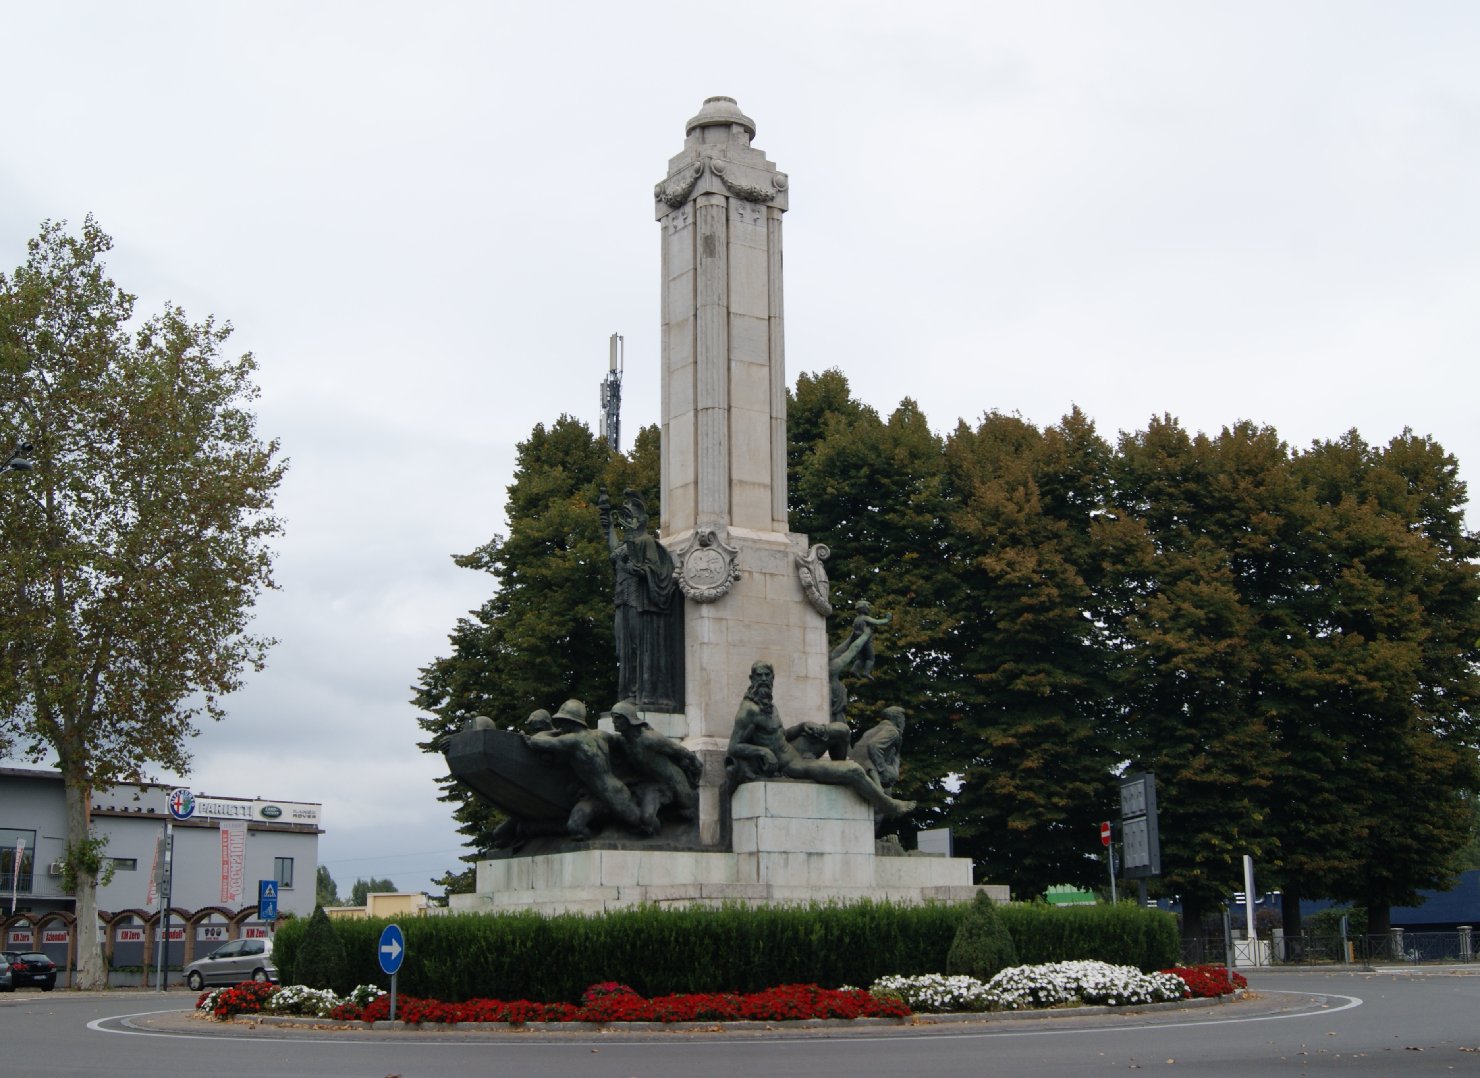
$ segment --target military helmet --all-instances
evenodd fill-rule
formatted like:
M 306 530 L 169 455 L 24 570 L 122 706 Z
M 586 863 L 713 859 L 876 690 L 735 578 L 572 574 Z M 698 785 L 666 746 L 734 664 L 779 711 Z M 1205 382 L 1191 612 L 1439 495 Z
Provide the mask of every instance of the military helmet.
M 553 717 L 553 722 L 558 726 L 564 724 L 588 730 L 587 714 L 585 706 L 580 700 L 571 699 L 562 704 Z
M 611 708 L 611 715 L 615 718 L 620 717 L 631 726 L 644 726 L 649 724 L 640 716 L 634 703 L 629 700 L 622 700 Z

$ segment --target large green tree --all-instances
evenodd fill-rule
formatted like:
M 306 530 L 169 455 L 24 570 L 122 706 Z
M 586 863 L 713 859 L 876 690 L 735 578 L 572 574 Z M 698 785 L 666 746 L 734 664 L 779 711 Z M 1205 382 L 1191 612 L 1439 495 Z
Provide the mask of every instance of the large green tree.
M 1313 739 L 1319 747 L 1289 779 L 1303 789 L 1336 787 L 1324 805 L 1312 804 L 1288 815 L 1327 823 L 1318 859 L 1296 883 L 1310 893 L 1354 900 L 1368 907 L 1370 931 L 1385 932 L 1392 906 L 1416 902 L 1418 889 L 1450 886 L 1473 826 L 1472 798 L 1480 783 L 1475 634 L 1480 625 L 1480 583 L 1475 562 L 1480 545 L 1461 525 L 1465 494 L 1454 459 L 1433 442 L 1405 432 L 1380 449 L 1369 447 L 1353 431 L 1338 441 L 1314 445 L 1295 465 L 1320 514 L 1306 547 L 1319 556 L 1314 582 L 1304 595 L 1305 629 L 1315 660 L 1297 673 L 1306 695 L 1304 722 L 1286 733 L 1287 749 Z M 1311 858 L 1311 849 L 1291 850 L 1290 862 Z
M 1135 435 L 1123 435 L 1113 465 L 1113 515 L 1131 522 L 1131 532 L 1121 535 L 1108 584 L 1110 632 L 1116 648 L 1117 700 L 1124 725 L 1118 744 L 1131 769 L 1154 772 L 1158 785 L 1163 887 L 1182 899 L 1185 933 L 1197 934 L 1203 916 L 1237 887 L 1243 854 L 1261 858 L 1270 848 L 1266 807 L 1270 734 L 1259 688 L 1264 653 L 1259 593 L 1267 555 L 1279 548 L 1280 521 L 1266 510 L 1277 501 L 1289 453 L 1273 431 L 1242 423 L 1214 437 L 1189 434 L 1171 417 L 1160 417 Z
M 221 696 L 238 687 L 244 670 L 260 668 L 270 641 L 247 631 L 254 600 L 271 583 L 271 540 L 281 531 L 271 505 L 283 472 L 276 442 L 259 439 L 250 406 L 256 395 L 253 357 L 223 354 L 231 326 L 191 321 L 175 306 L 132 326 L 134 299 L 108 278 L 102 258 L 112 243 L 90 217 L 76 236 L 61 224 L 45 223 L 15 273 L 0 277 L 0 445 L 31 443 L 35 469 L 0 479 L 0 750 L 40 761 L 54 754 L 65 784 L 67 862 L 76 882 L 76 915 L 82 927 L 96 920 L 96 883 L 103 856 L 88 819 L 92 788 L 139 778 L 151 763 L 182 774 L 190 769 L 187 743 L 201 717 L 222 718 Z M 98 987 L 106 977 L 96 932 L 79 932 L 77 987 Z
M 974 428 L 961 423 L 945 445 L 953 494 L 950 577 L 958 600 L 948 641 L 959 788 L 949 800 L 949 817 L 962 850 L 973 855 L 989 879 L 1010 882 L 1016 894 L 1034 895 L 1059 882 L 1088 883 L 1100 877 L 1094 825 L 1108 815 L 1118 746 L 1107 734 L 1110 695 L 1109 664 L 1095 586 L 1101 573 L 1097 521 L 1102 513 L 1110 448 L 1077 410 L 1045 431 L 1017 417 L 991 412 Z

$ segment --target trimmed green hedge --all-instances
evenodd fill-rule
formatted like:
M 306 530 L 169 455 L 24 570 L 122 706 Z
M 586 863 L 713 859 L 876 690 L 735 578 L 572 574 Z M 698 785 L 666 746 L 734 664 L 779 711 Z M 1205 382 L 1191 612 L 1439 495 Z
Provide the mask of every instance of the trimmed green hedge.
M 1040 903 L 1010 903 L 999 908 L 1002 920 L 1014 940 L 1020 964 L 1038 964 L 1091 958 L 1112 964 L 1133 965 L 1146 972 L 1178 965 L 1181 949 L 1174 915 L 1127 902 L 1114 905 L 1055 907 Z
M 949 948 L 969 904 L 910 906 L 865 902 L 846 906 L 685 908 L 642 907 L 603 915 L 471 914 L 399 920 L 408 949 L 396 983 L 401 993 L 453 1002 L 479 997 L 574 1002 L 590 983 L 617 980 L 648 996 L 680 992 L 757 991 L 787 983 L 866 986 L 884 974 L 911 975 L 944 971 Z M 1174 965 L 1179 951 L 1172 917 L 1129 905 L 1058 910 L 1043 905 L 1011 904 L 1000 908 L 1023 963 L 1091 957 L 1151 969 Z M 331 922 L 345 950 L 341 981 L 333 986 L 341 995 L 359 983 L 389 985 L 375 953 L 385 919 L 352 919 Z M 302 983 L 310 974 L 296 967 L 307 922 L 292 921 L 278 929 L 274 950 L 285 983 Z

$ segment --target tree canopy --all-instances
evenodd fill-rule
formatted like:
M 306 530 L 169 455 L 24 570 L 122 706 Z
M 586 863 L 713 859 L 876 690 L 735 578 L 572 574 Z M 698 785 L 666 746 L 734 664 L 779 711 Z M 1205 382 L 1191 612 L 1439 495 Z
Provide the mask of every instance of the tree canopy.
M 315 902 L 317 906 L 335 906 L 341 904 L 337 890 L 337 886 L 327 866 L 320 864 L 316 870 L 316 889 Z
M 276 441 L 259 439 L 253 413 L 255 360 L 224 354 L 231 325 L 191 321 L 174 306 L 133 325 L 134 298 L 108 278 L 102 258 L 112 242 L 89 216 L 78 236 L 49 221 L 29 244 L 26 261 L 0 283 L 0 445 L 30 444 L 34 469 L 0 478 L 0 750 L 39 761 L 54 753 L 65 782 L 68 814 L 67 861 L 76 873 L 79 923 L 95 917 L 95 882 L 102 855 L 86 819 L 91 788 L 139 778 L 150 764 L 186 773 L 198 719 L 223 717 L 220 697 L 239 687 L 244 670 L 260 668 L 271 641 L 248 631 L 256 595 L 271 586 L 272 541 L 282 528 L 271 507 L 284 470 Z M 80 986 L 102 979 L 96 934 L 80 933 Z
M 372 893 L 393 893 L 397 891 L 396 885 L 389 879 L 380 879 L 372 877 L 368 880 L 357 878 L 352 886 L 348 905 L 354 906 L 363 906 L 367 904 L 367 896 Z

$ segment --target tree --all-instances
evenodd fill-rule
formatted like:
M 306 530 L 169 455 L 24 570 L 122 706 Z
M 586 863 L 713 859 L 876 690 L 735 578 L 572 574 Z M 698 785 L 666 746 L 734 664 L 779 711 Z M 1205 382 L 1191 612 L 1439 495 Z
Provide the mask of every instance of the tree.
M 345 958 L 343 941 L 339 937 L 333 923 L 327 915 L 322 904 L 317 904 L 306 927 L 294 961 L 293 982 L 310 988 L 336 990 L 341 987 Z
M 349 905 L 354 906 L 367 906 L 367 895 L 371 893 L 395 893 L 397 889 L 396 885 L 388 879 L 378 879 L 373 877 L 368 880 L 357 878 L 352 887 Z
M 989 981 L 1001 971 L 1019 964 L 1015 942 L 996 908 L 995 902 L 984 892 L 978 892 L 961 921 L 947 953 L 946 974 L 970 976 L 982 981 Z
M 337 886 L 327 867 L 319 864 L 316 871 L 316 906 L 336 906 L 341 904 L 337 890 Z
M 1132 525 L 1119 537 L 1110 583 L 1109 630 L 1116 647 L 1117 700 L 1123 724 L 1117 741 L 1132 770 L 1152 771 L 1157 779 L 1163 875 L 1160 884 L 1181 897 L 1184 934 L 1198 934 L 1203 914 L 1232 892 L 1244 853 L 1260 857 L 1270 846 L 1267 814 L 1270 737 L 1260 698 L 1261 677 L 1273 659 L 1265 648 L 1259 594 L 1269 551 L 1279 552 L 1280 518 L 1267 510 L 1278 503 L 1288 452 L 1272 430 L 1241 423 L 1215 438 L 1188 435 L 1174 419 L 1162 416 L 1136 435 L 1123 435 L 1113 468 L 1112 514 Z
M 0 444 L 32 443 L 35 470 L 0 480 L 0 749 L 37 762 L 54 752 L 65 784 L 68 865 L 75 873 L 78 924 L 96 922 L 96 883 L 103 856 L 88 819 L 92 788 L 141 778 L 147 765 L 188 772 L 187 740 L 198 732 L 197 719 L 224 717 L 219 698 L 239 687 L 244 669 L 260 669 L 271 641 L 246 631 L 256 595 L 272 586 L 270 542 L 282 529 L 270 509 L 284 470 L 275 441 L 260 441 L 249 405 L 257 396 L 251 355 L 231 359 L 222 353 L 232 328 L 210 320 L 194 324 L 172 305 L 130 330 L 134 299 L 107 277 L 102 257 L 112 243 L 89 216 L 79 236 L 46 222 L 13 275 L 0 277 Z M 79 932 L 77 987 L 100 986 L 105 976 L 97 934 Z
M 1096 588 L 1101 557 L 1095 526 L 1105 500 L 1109 447 L 1077 410 L 1044 432 L 1017 417 L 991 413 L 974 429 L 961 423 L 945 445 L 953 494 L 951 576 L 970 603 L 960 605 L 949 637 L 960 787 L 951 798 L 948 816 L 961 849 L 975 858 L 989 878 L 1010 882 L 1016 894 L 1031 896 L 1056 883 L 1088 884 L 1100 875 L 1091 844 L 1095 824 L 1108 816 L 1117 746 L 1107 734 L 1109 652 L 1104 637 Z
M 1392 906 L 1416 902 L 1419 889 L 1452 886 L 1473 828 L 1473 797 L 1480 788 L 1480 681 L 1476 674 L 1475 635 L 1480 626 L 1480 542 L 1461 525 L 1466 487 L 1457 479 L 1457 462 L 1437 444 L 1406 431 L 1376 451 L 1351 432 L 1338 442 L 1315 445 L 1296 465 L 1323 513 L 1318 546 L 1327 558 L 1316 590 L 1323 603 L 1310 635 L 1322 645 L 1325 660 L 1308 674 L 1317 706 L 1328 710 L 1324 725 L 1339 750 L 1325 768 L 1342 776 L 1351 823 L 1335 848 L 1344 852 L 1318 879 L 1320 895 L 1355 900 L 1368 909 L 1370 932 L 1386 932 Z
M 548 427 L 540 423 L 518 447 L 516 476 L 508 489 L 508 531 L 469 554 L 453 558 L 459 566 L 488 573 L 494 578 L 494 595 L 476 611 L 458 621 L 450 637 L 451 652 L 424 667 L 412 701 L 424 714 L 417 722 L 429 737 L 418 745 L 423 751 L 441 754 L 448 738 L 475 715 L 486 715 L 502 728 L 517 729 L 534 708 L 554 711 L 566 698 L 577 697 L 598 709 L 615 702 L 616 678 L 611 566 L 596 507 L 597 492 L 604 486 L 617 498 L 630 486 L 658 506 L 658 430 L 652 426 L 639 432 L 630 457 L 614 452 L 581 421 L 564 416 Z M 467 860 L 490 848 L 489 837 L 502 815 L 448 776 L 440 799 L 455 805 L 454 816 L 473 850 Z M 439 882 L 471 891 L 470 868 L 449 871 Z

